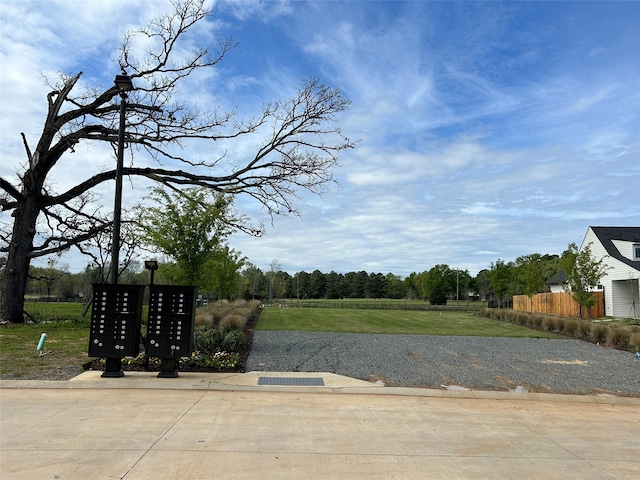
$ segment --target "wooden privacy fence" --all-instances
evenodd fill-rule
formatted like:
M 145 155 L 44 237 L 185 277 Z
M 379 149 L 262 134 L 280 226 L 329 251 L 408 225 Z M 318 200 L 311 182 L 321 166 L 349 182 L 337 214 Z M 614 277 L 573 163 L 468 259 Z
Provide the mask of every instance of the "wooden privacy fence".
M 534 295 L 532 299 L 526 295 L 518 295 L 513 297 L 513 309 L 516 310 L 536 313 L 551 314 L 569 317 L 578 317 L 587 318 L 586 308 L 582 315 L 580 315 L 580 305 L 574 301 L 570 293 L 566 292 L 553 292 L 551 293 L 541 293 Z M 604 292 L 593 292 L 596 298 L 596 304 L 590 310 L 590 318 L 599 318 L 605 316 L 604 301 Z

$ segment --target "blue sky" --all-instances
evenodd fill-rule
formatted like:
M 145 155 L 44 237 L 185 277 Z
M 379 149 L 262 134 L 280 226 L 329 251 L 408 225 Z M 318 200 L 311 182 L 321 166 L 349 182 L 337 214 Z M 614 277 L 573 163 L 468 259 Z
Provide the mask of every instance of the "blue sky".
M 443 263 L 475 273 L 499 259 L 508 260 L 531 253 L 561 253 L 570 242 L 580 243 L 589 225 L 640 226 L 640 35 L 640 2 L 506 2 L 240 1 L 212 3 L 214 15 L 191 41 L 203 45 L 231 35 L 239 44 L 210 75 L 193 78 L 183 92 L 185 100 L 204 106 L 236 107 L 241 115 L 254 114 L 265 101 L 291 96 L 303 78 L 314 76 L 343 92 L 352 102 L 352 109 L 338 119 L 346 136 L 361 139 L 356 151 L 345 152 L 335 173 L 340 185 L 320 197 L 303 193 L 297 204 L 301 218 L 276 218 L 262 239 L 233 234 L 229 243 L 265 271 L 274 258 L 291 274 L 299 270 L 391 272 L 402 276 Z M 72 74 L 82 69 L 84 83 L 108 86 L 118 71 L 114 53 L 125 31 L 170 8 L 168 1 L 46 1 L 1 2 L 0 174 L 10 176 L 25 159 L 19 132 L 23 131 L 35 143 L 45 114 L 47 89 L 40 77 L 60 70 Z M 114 162 L 111 151 L 82 150 L 67 159 L 52 179 L 57 186 L 78 181 L 79 174 Z M 239 197 L 236 206 L 257 220 L 261 215 L 259 206 Z M 140 197 L 143 185 L 125 184 L 125 205 Z M 83 268 L 87 259 L 69 254 L 62 259 L 74 272 Z M 105 188 L 104 205 L 112 205 L 112 193 Z M 242 159 L 242 147 L 232 153 Z M 203 152 L 194 144 L 194 156 Z

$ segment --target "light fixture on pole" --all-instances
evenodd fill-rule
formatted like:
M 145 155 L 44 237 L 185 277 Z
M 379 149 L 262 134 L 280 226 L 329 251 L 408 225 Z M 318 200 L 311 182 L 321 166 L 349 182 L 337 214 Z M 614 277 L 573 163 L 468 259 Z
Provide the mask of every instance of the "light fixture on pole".
M 118 276 L 120 241 L 121 209 L 122 201 L 122 186 L 125 127 L 126 105 L 126 101 L 129 91 L 133 90 L 133 84 L 131 79 L 127 74 L 116 75 L 114 82 L 119 92 L 121 98 L 120 109 L 120 115 L 118 139 L 116 175 L 116 183 L 114 209 L 112 250 L 111 267 L 111 284 L 118 284 Z
M 159 269 L 158 268 L 158 264 L 157 260 L 153 259 L 151 260 L 145 260 L 145 268 L 149 270 L 150 270 L 150 285 L 154 285 L 154 276 L 155 270 Z

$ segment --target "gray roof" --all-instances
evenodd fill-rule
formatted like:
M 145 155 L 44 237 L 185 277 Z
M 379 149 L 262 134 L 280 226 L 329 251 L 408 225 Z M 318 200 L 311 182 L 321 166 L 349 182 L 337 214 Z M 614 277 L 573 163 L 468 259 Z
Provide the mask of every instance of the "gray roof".
M 592 226 L 591 229 L 603 245 L 609 256 L 639 271 L 640 271 L 640 261 L 633 261 L 621 255 L 611 240 L 618 240 L 636 243 L 640 243 L 640 227 L 596 227 Z

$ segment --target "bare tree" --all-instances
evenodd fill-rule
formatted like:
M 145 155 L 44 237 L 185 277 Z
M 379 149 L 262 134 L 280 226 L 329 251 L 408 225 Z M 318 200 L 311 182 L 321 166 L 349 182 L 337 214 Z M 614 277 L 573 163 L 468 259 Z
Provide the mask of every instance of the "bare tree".
M 130 76 L 135 86 L 128 103 L 126 142 L 129 147 L 129 162 L 122 174 L 132 178 L 144 178 L 177 190 L 185 186 L 197 186 L 232 195 L 245 194 L 260 202 L 269 216 L 297 214 L 293 204 L 300 189 L 322 194 L 323 187 L 334 181 L 332 172 L 340 152 L 355 146 L 334 124 L 336 115 L 350 107 L 350 102 L 338 91 L 322 84 L 316 78 L 304 81 L 293 98 L 263 105 L 259 114 L 247 120 L 237 119 L 235 112 L 203 111 L 177 102 L 177 87 L 194 72 L 216 66 L 235 45 L 231 40 L 222 40 L 213 54 L 205 48 L 195 49 L 188 58 L 178 57 L 180 40 L 196 25 L 210 15 L 202 0 L 173 1 L 173 10 L 136 31 L 127 33 L 118 54 L 121 70 Z M 104 89 L 90 87 L 78 93 L 75 88 L 81 76 L 81 72 L 74 75 L 61 75 L 47 96 L 48 111 L 40 137 L 34 147 L 22 133 L 27 159 L 16 183 L 0 177 L 0 208 L 11 213 L 13 224 L 0 232 L 0 251 L 7 255 L 1 288 L 3 320 L 23 322 L 23 301 L 30 259 L 77 247 L 112 227 L 112 219 L 95 204 L 96 187 L 117 177 L 115 168 L 99 172 L 63 192 L 56 192 L 47 180 L 52 170 L 69 156 L 80 142 L 109 142 L 116 149 L 118 137 L 118 89 L 114 86 Z M 245 137 L 257 146 L 248 157 L 228 159 L 224 153 L 207 158 L 189 158 L 186 147 L 192 142 L 211 142 L 211 152 L 220 152 L 219 145 L 225 141 L 236 142 Z M 133 161 L 133 150 L 149 155 L 156 163 L 154 167 L 136 167 Z M 150 47 L 143 58 L 137 58 L 133 48 L 134 38 L 142 36 Z M 261 235 L 261 228 L 246 228 L 249 234 Z
M 276 273 L 281 270 L 281 265 L 278 259 L 274 259 L 270 262 L 269 267 L 269 303 L 273 302 L 273 296 L 274 298 L 273 290 L 273 286 L 274 280 Z

